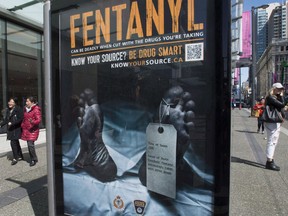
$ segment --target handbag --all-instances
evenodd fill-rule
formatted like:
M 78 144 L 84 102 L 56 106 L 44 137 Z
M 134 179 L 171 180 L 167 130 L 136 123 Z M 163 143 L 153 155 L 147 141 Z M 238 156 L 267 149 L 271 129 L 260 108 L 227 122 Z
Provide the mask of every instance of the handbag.
M 278 111 L 275 107 L 271 107 L 267 105 L 266 105 L 263 112 L 262 116 L 259 118 L 263 121 L 269 123 L 281 123 L 285 120 L 284 119 L 282 115 L 281 112 Z
M 257 110 L 255 110 L 253 109 L 251 113 L 251 116 L 254 117 L 260 117 L 258 116 L 257 115 Z

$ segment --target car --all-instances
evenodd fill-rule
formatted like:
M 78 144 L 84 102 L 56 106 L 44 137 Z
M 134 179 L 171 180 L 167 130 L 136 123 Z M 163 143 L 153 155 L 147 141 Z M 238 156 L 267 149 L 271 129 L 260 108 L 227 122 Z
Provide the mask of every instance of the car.
M 248 107 L 246 103 L 245 103 L 243 99 L 241 101 L 241 107 L 243 108 L 247 108 Z M 240 99 L 235 99 L 235 106 L 238 107 L 239 107 L 240 103 Z

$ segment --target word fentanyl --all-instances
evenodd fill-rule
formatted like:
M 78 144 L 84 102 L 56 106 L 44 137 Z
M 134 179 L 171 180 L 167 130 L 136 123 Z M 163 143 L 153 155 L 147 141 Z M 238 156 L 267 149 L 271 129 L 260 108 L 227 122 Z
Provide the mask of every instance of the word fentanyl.
M 149 37 L 153 35 L 163 35 L 169 33 L 179 33 L 179 29 L 180 17 L 186 17 L 187 21 L 187 25 L 184 30 L 188 32 L 200 30 L 204 29 L 204 23 L 195 23 L 194 0 L 157 0 L 158 4 L 155 7 L 153 0 L 147 0 L 145 1 L 132 1 L 130 5 L 126 3 L 120 4 L 76 14 L 70 15 L 70 40 L 71 48 L 91 46 L 97 44 L 111 42 L 111 37 L 115 37 L 114 41 L 130 40 L 132 37 L 137 38 Z M 76 40 L 76 38 L 83 38 L 83 41 Z M 128 13 L 128 23 L 125 21 Z M 145 3 L 145 9 L 142 8 Z M 166 10 L 163 8 L 170 8 Z M 171 23 L 168 26 L 167 23 Z

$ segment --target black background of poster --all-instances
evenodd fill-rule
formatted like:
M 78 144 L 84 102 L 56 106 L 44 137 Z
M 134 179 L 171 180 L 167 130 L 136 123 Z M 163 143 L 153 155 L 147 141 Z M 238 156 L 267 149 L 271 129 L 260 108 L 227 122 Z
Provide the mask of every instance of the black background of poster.
M 193 99 L 196 103 L 195 113 L 199 116 L 207 115 L 207 119 L 205 127 L 205 131 L 195 131 L 195 140 L 202 139 L 204 135 L 206 140 L 202 140 L 209 148 L 205 149 L 205 155 L 213 156 L 213 160 L 206 158 L 206 163 L 213 166 L 215 181 L 213 190 L 215 198 L 215 206 L 214 215 L 229 215 L 229 183 L 230 161 L 230 56 L 230 10 L 230 1 L 226 0 L 218 1 L 208 2 L 206 10 L 205 37 L 205 60 L 203 65 L 194 64 L 192 71 L 187 63 L 183 63 L 182 70 L 181 79 L 175 79 L 171 81 L 171 74 L 165 75 L 166 66 L 151 67 L 153 71 L 153 74 L 148 66 L 147 72 L 141 72 L 143 76 L 149 78 L 143 80 L 144 91 L 143 95 L 148 96 L 141 99 L 141 103 L 149 106 L 153 109 L 159 105 L 159 100 L 171 84 L 171 82 L 175 82 L 179 83 L 193 93 Z M 127 68 L 124 73 L 123 70 L 111 70 L 107 80 L 107 71 L 110 70 L 110 64 L 90 65 L 84 65 L 78 70 L 70 66 L 70 48 L 65 46 L 69 45 L 69 42 L 64 43 L 63 41 L 67 40 L 67 35 L 63 37 L 63 31 L 59 30 L 59 24 L 62 20 L 60 15 L 70 11 L 77 10 L 77 5 L 81 5 L 87 3 L 87 1 L 67 1 L 53 0 L 52 5 L 52 66 L 53 106 L 53 112 L 55 129 L 54 134 L 55 154 L 56 195 L 57 215 L 63 215 L 62 154 L 61 143 L 63 135 L 73 120 L 71 117 L 69 107 L 69 99 L 72 94 L 79 94 L 86 88 L 90 88 L 97 92 L 99 102 L 102 103 L 115 99 L 121 95 L 126 101 L 136 101 L 131 92 L 131 83 L 135 82 L 135 77 L 129 77 L 134 72 L 134 68 Z M 201 78 L 203 80 L 195 80 L 199 85 L 191 89 L 190 81 L 194 82 L 193 77 Z M 195 1 L 195 3 L 200 9 L 201 1 Z M 99 83 L 97 88 L 95 88 L 95 80 Z M 59 129 L 59 118 L 62 127 Z M 157 83 L 161 76 L 161 84 Z M 94 74 L 96 67 L 98 75 Z M 119 77 L 113 81 L 112 77 Z M 73 84 L 77 79 L 77 85 Z M 201 85 L 204 80 L 205 85 Z

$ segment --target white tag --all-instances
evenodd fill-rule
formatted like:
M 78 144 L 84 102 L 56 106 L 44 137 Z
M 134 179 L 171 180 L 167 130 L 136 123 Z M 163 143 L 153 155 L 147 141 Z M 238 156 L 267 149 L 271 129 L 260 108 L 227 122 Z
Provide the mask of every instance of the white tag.
M 147 175 L 147 188 L 152 191 L 166 196 L 175 199 L 176 195 L 176 150 L 177 132 L 173 125 L 163 124 L 159 125 L 159 123 L 150 123 L 146 129 L 147 139 L 146 163 Z

